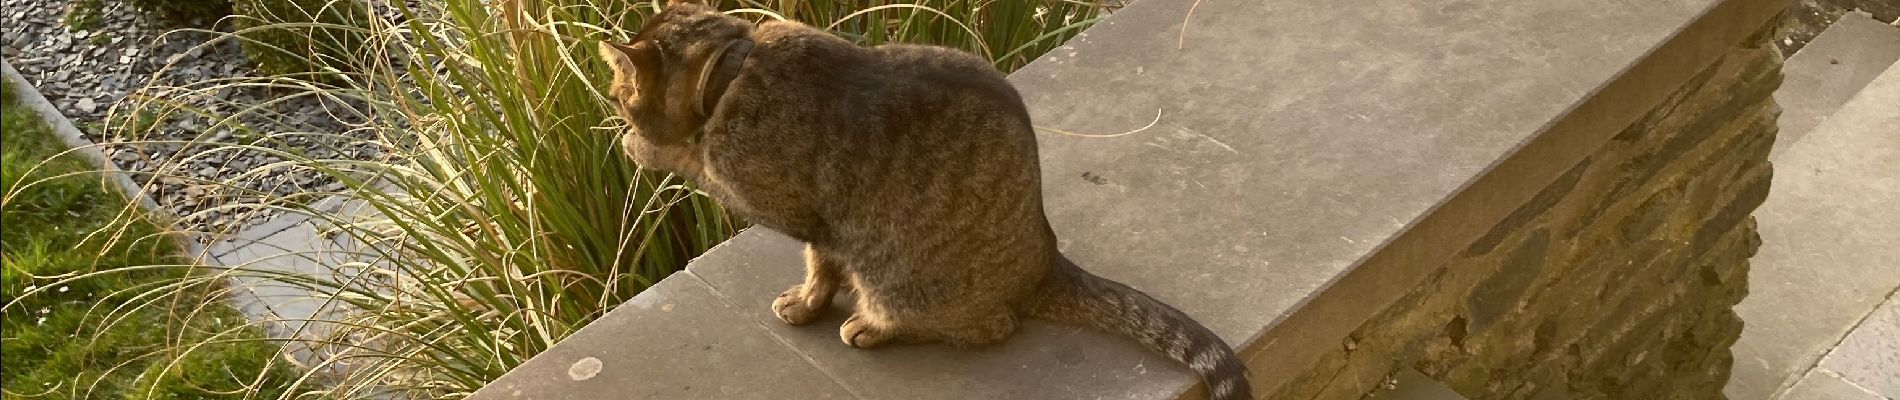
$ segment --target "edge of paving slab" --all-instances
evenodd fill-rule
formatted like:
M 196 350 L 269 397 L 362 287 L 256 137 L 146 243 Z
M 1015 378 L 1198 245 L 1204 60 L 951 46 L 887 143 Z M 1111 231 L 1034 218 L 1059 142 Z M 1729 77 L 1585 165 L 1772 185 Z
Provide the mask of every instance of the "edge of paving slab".
M 29 81 L 7 62 L 0 60 L 0 67 L 3 67 L 5 79 L 18 85 L 23 90 L 16 93 L 22 103 L 35 111 L 61 141 L 76 152 L 90 160 L 103 172 L 104 177 L 118 187 L 128 199 L 137 203 L 147 211 L 172 216 L 170 212 L 164 209 L 130 178 L 131 174 L 120 169 L 106 157 L 97 144 L 86 139 L 78 128 L 39 92 L 38 88 Z M 192 240 L 183 240 L 192 254 L 200 254 L 203 247 Z
M 1775 144 L 1774 153 L 1781 153 L 1819 126 L 1881 74 L 1887 67 L 1900 60 L 1900 26 L 1881 22 L 1864 13 L 1848 13 L 1818 35 L 1815 39 L 1789 58 L 1784 68 L 1786 76 L 1783 88 L 1793 89 L 1776 92 L 1776 100 L 1785 108 L 1779 123 L 1781 131 Z

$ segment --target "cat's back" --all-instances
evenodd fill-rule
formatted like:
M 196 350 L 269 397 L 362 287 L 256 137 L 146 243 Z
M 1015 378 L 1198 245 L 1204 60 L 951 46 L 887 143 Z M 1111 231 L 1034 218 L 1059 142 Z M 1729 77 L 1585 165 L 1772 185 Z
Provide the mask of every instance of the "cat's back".
M 1017 93 L 1007 80 L 1006 76 L 981 57 L 964 51 L 945 47 L 903 44 L 891 44 L 870 48 L 881 67 L 881 72 L 902 89 L 937 92 L 948 90 L 984 97 L 984 101 L 1020 106 L 1021 101 Z
M 753 106 L 784 108 L 775 111 L 812 119 L 816 125 L 828 126 L 832 134 L 910 137 L 917 135 L 934 136 L 957 131 L 961 136 L 978 135 L 1016 139 L 1028 136 L 1029 117 L 1019 94 L 1001 73 L 982 57 L 953 48 L 895 43 L 866 48 L 827 32 L 797 22 L 775 21 L 759 24 L 751 36 L 757 46 L 748 65 L 749 73 L 734 85 L 762 92 Z M 943 119 L 980 119 L 981 121 L 947 121 Z
M 986 95 L 997 96 L 996 101 L 1020 102 L 1005 76 L 982 57 L 946 47 L 903 44 L 890 44 L 866 48 L 802 23 L 774 21 L 760 24 L 752 36 L 760 49 L 753 55 L 760 58 L 756 64 L 775 86 L 797 85 L 821 87 L 825 96 L 842 100 L 857 94 L 885 94 L 904 97 L 945 90 L 974 89 Z
M 747 73 L 742 79 L 754 79 L 760 81 L 760 89 L 776 91 L 799 91 L 814 95 L 824 93 L 837 94 L 862 90 L 836 86 L 843 85 L 875 83 L 876 77 L 871 69 L 877 62 L 872 52 L 834 35 L 801 23 L 786 21 L 772 21 L 758 24 L 750 36 L 756 46 L 746 63 Z

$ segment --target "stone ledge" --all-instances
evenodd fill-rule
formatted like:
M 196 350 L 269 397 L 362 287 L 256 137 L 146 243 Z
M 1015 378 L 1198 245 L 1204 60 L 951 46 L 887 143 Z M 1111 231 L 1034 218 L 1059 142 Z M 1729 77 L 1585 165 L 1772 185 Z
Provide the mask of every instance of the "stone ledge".
M 1181 34 L 1191 2 L 1138 1 L 1012 76 L 1041 127 L 1092 134 L 1124 132 L 1162 114 L 1152 129 L 1108 139 L 1046 134 L 1041 137 L 1046 202 L 1064 251 L 1086 268 L 1151 293 L 1201 320 L 1249 356 L 1258 395 L 1271 392 L 1421 280 L 1426 270 L 1463 249 L 1556 178 L 1786 6 L 1786 0 L 1676 0 L 1603 4 L 1568 1 L 1492 4 L 1465 1 L 1431 5 L 1395 0 L 1370 0 L 1363 4 L 1210 1 L 1201 4 Z M 802 366 L 745 366 L 707 374 L 622 379 L 593 393 L 636 393 L 667 385 L 750 385 L 739 380 L 779 376 L 809 366 L 856 398 L 1174 398 L 1190 392 L 1196 381 L 1182 369 L 1119 338 L 1064 326 L 1032 324 L 1007 344 L 976 352 L 916 345 L 866 351 L 846 348 L 835 339 L 837 317 L 805 327 L 785 327 L 767 315 L 770 299 L 799 277 L 797 245 L 777 235 L 754 229 L 709 253 L 666 282 L 699 278 L 733 307 L 681 322 L 771 338 L 808 362 Z M 622 308 L 476 394 L 475 399 L 518 398 L 586 398 L 564 380 L 574 355 L 596 353 L 654 365 L 710 363 L 737 350 L 627 353 L 637 340 L 677 327 L 625 322 L 657 311 Z M 656 286 L 631 303 L 670 302 L 690 295 Z M 736 393 L 694 392 L 674 398 L 739 398 Z

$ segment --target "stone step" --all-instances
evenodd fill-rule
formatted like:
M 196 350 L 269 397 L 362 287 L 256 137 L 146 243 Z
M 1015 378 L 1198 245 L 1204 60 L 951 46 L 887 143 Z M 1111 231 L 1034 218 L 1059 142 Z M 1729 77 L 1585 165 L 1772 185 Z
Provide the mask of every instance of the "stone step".
M 1892 26 L 1861 13 L 1849 13 L 1788 60 L 1784 66 L 1784 82 L 1776 97 L 1783 110 L 1775 153 L 1783 152 L 1846 102 L 1889 66 L 1900 60 L 1900 27 Z
M 1822 362 L 1822 356 L 1841 357 L 1842 341 L 1900 286 L 1900 234 L 1900 173 L 1900 118 L 1900 64 L 1890 64 L 1878 77 L 1807 134 L 1772 158 L 1776 174 L 1769 197 L 1756 214 L 1763 244 L 1751 263 L 1749 297 L 1735 308 L 1747 325 L 1734 348 L 1734 373 L 1725 393 L 1732 399 L 1799 398 L 1804 394 L 1786 392 L 1805 376 L 1842 377 L 1859 388 L 1900 388 L 1899 369 L 1877 370 L 1870 363 Z M 1871 393 L 1867 399 L 1900 397 L 1900 393 Z M 1900 353 L 1891 346 L 1884 351 L 1872 346 L 1876 352 Z M 1872 355 L 1900 359 L 1900 354 Z

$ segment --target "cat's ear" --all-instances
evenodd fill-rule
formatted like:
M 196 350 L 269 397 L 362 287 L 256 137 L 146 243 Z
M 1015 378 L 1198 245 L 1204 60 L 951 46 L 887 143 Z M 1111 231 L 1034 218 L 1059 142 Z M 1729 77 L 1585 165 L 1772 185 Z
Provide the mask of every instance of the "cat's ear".
M 616 43 L 602 40 L 596 51 L 605 59 L 615 72 L 631 76 L 640 71 L 653 72 L 658 72 L 661 64 L 661 58 L 657 50 L 650 43 L 640 42 L 629 45 Z
M 610 67 L 614 73 L 619 74 L 631 73 L 635 67 L 622 45 L 603 40 L 598 42 L 597 53 Z

